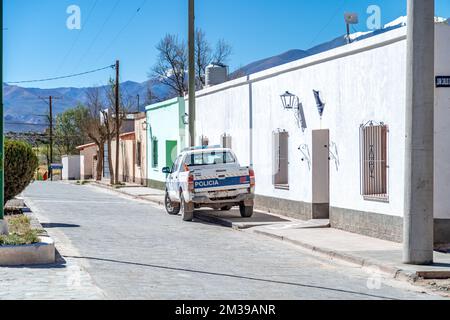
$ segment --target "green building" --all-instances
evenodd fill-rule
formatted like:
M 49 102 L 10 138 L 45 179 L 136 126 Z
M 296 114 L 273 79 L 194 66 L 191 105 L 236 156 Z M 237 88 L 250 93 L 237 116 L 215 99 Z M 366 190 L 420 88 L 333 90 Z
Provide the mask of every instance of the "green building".
M 163 167 L 171 167 L 177 156 L 187 145 L 187 135 L 188 129 L 184 122 L 186 114 L 184 98 L 176 98 L 151 105 L 146 107 L 147 127 L 147 147 L 147 171 L 149 186 L 153 188 L 165 189 L 166 174 L 162 173 Z

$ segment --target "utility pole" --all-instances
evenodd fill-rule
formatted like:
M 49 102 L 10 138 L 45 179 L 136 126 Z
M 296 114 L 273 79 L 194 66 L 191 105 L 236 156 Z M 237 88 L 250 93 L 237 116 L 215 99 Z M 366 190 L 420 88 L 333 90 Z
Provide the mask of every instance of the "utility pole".
M 46 98 L 42 97 L 38 97 L 46 102 L 48 98 L 49 110 L 48 120 L 49 124 L 49 153 L 50 153 L 49 157 L 49 161 L 50 163 L 48 165 L 49 173 L 51 181 L 53 181 L 53 168 L 52 170 L 51 166 L 53 163 L 53 146 L 54 142 L 53 135 L 53 102 L 54 100 L 63 99 L 59 97 L 50 96 Z
M 140 96 L 141 95 L 137 94 L 137 111 L 139 114 L 140 110 Z
M 404 242 L 404 250 L 403 259 L 404 263 L 422 265 L 433 263 L 434 237 L 434 120 L 434 59 L 435 37 L 434 28 L 435 0 L 408 0 L 407 43 L 406 108 L 406 146 L 405 169 Z
M 50 147 L 50 171 L 49 169 L 51 181 L 53 181 L 53 168 L 51 167 L 53 163 L 53 111 L 52 100 L 52 96 L 49 96 L 49 121 Z
M 116 145 L 115 170 L 115 177 L 114 182 L 117 186 L 119 183 L 119 152 L 120 140 L 119 142 L 120 136 L 120 107 L 119 102 L 120 104 L 119 97 L 119 79 L 120 63 L 117 59 L 115 68 L 116 72 L 115 98 L 116 130 Z
M 190 145 L 191 147 L 195 146 L 195 122 L 196 116 L 195 97 L 195 60 L 195 4 L 194 0 L 189 0 L 189 28 L 188 26 L 189 34 L 189 75 L 188 73 L 189 81 L 189 125 Z

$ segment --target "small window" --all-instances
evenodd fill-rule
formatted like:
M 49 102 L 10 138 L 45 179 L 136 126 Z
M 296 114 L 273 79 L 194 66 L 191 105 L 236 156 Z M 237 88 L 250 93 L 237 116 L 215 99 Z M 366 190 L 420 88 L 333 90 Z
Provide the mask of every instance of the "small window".
M 360 127 L 360 157 L 361 193 L 365 200 L 389 201 L 388 192 L 388 128 L 385 124 L 375 125 L 372 121 L 367 124 Z
M 273 183 L 276 188 L 281 189 L 289 189 L 289 161 L 288 157 L 289 147 L 289 136 L 288 132 L 282 131 L 278 132 L 274 132 L 273 137 Z
M 186 157 L 185 163 L 188 167 L 205 166 L 221 164 L 232 164 L 236 163 L 236 159 L 231 152 L 219 152 L 211 151 L 209 152 L 204 152 L 194 153 Z
M 201 136 L 200 139 L 200 146 L 209 146 L 209 141 L 208 137 L 204 136 Z
M 157 168 L 158 166 L 158 140 L 157 138 L 153 138 L 152 141 L 152 166 L 153 168 Z
M 221 139 L 222 141 L 222 147 L 225 148 L 232 149 L 232 139 L 231 135 L 225 134 L 223 134 Z
M 181 157 L 178 157 L 173 164 L 171 170 L 173 172 L 177 172 L 177 171 L 179 168 Z
M 138 167 L 141 167 L 142 161 L 142 151 L 141 146 L 142 148 L 142 144 L 139 140 L 136 145 L 136 163 Z

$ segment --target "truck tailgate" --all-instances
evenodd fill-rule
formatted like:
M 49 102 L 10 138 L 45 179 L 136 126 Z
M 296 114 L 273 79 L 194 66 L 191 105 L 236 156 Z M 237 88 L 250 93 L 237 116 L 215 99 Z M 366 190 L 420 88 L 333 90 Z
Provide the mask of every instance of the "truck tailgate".
M 223 191 L 248 188 L 250 187 L 250 177 L 248 168 L 225 168 L 223 169 L 204 169 L 194 172 L 194 191 L 197 192 Z

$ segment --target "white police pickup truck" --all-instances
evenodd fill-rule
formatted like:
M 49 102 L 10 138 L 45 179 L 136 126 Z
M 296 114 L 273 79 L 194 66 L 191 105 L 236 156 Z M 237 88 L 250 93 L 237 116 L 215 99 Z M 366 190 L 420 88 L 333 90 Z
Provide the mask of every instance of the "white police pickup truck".
M 166 211 L 173 216 L 181 213 L 184 221 L 192 221 L 194 209 L 205 207 L 227 211 L 235 206 L 239 206 L 242 217 L 249 217 L 253 215 L 255 180 L 254 170 L 248 167 L 241 167 L 233 151 L 229 149 L 217 147 L 195 147 L 183 151 L 175 161 L 172 168 L 167 167 L 163 169 L 163 173 L 167 174 L 165 202 Z

